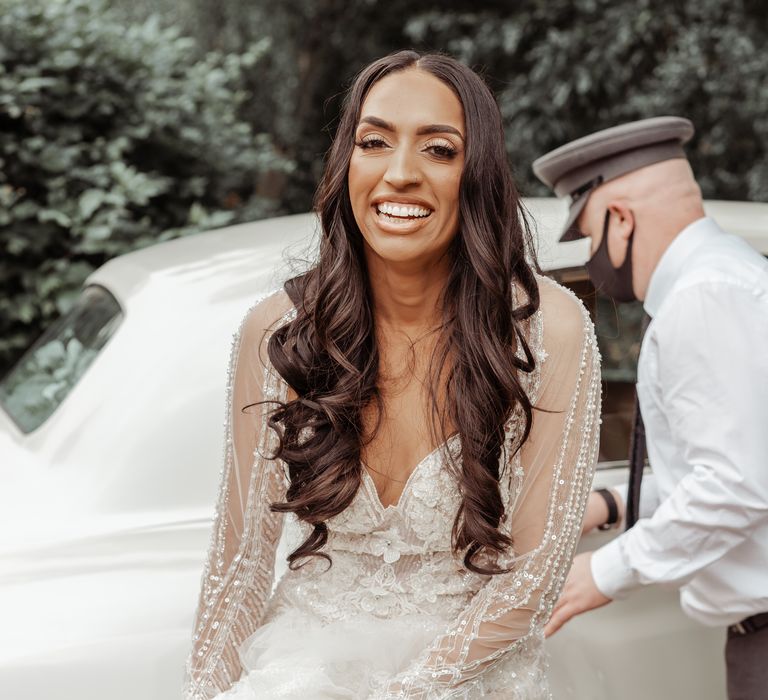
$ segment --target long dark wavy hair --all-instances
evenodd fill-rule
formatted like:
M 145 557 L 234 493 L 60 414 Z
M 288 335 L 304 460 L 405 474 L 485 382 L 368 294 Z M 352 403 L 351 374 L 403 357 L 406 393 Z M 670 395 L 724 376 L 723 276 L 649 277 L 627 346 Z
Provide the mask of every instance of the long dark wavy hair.
M 373 85 L 386 75 L 413 67 L 427 71 L 450 87 L 463 105 L 466 130 L 465 161 L 460 183 L 459 228 L 449 248 L 450 271 L 442 296 L 441 320 L 436 348 L 429 364 L 429 393 L 432 417 L 444 418 L 437 404 L 438 382 L 448 361 L 444 408 L 460 436 L 461 465 L 448 458 L 463 499 L 452 527 L 452 548 L 457 554 L 465 548 L 464 567 L 479 574 L 495 574 L 510 570 L 475 562 L 479 554 L 503 553 L 513 542 L 498 528 L 505 513 L 499 487 L 499 464 L 506 421 L 516 409 L 524 418 L 524 428 L 514 448 L 519 450 L 531 431 L 532 407 L 520 381 L 521 373 L 533 372 L 535 361 L 524 336 L 522 322 L 538 309 L 539 301 L 530 231 L 507 160 L 502 121 L 495 98 L 481 76 L 448 55 L 403 50 L 378 59 L 359 72 L 345 95 L 340 120 L 313 203 L 322 227 L 318 261 L 307 271 L 288 280 L 284 286 L 296 309 L 296 318 L 276 329 L 268 341 L 268 354 L 273 366 L 297 393 L 298 399 L 282 403 L 269 414 L 268 425 L 279 434 L 279 444 L 273 457 L 286 463 L 291 481 L 284 502 L 271 503 L 272 512 L 291 512 L 314 527 L 307 539 L 288 556 L 289 568 L 299 568 L 298 559 L 315 556 L 331 559 L 322 549 L 328 538 L 327 520 L 347 508 L 362 485 L 363 408 L 374 403 L 380 423 L 384 405 L 377 384 L 380 359 L 362 236 L 352 212 L 347 180 L 355 133 L 364 99 Z M 517 306 L 513 303 L 513 281 L 525 292 Z M 445 439 L 444 420 L 438 420 L 441 435 Z

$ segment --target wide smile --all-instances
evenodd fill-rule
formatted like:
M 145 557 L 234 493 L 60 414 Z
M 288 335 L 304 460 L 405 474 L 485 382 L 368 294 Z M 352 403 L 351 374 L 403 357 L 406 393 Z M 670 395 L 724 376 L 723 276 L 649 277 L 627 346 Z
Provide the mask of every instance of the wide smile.
M 416 230 L 429 221 L 433 213 L 432 209 L 424 206 L 389 202 L 378 202 L 371 206 L 378 225 L 384 230 L 402 233 Z

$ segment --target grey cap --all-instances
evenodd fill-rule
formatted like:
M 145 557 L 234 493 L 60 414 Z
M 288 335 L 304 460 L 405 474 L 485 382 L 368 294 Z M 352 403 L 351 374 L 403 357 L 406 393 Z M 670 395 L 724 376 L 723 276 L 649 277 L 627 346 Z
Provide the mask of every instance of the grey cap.
M 694 126 L 688 119 L 672 116 L 663 116 L 631 122 L 599 131 L 568 143 L 536 159 L 533 164 L 533 171 L 538 178 L 552 189 L 558 197 L 570 199 L 569 213 L 560 241 L 574 240 L 582 236 L 574 224 L 587 202 L 590 192 L 603 183 L 637 169 L 668 159 L 687 157 L 682 147 L 694 134 Z

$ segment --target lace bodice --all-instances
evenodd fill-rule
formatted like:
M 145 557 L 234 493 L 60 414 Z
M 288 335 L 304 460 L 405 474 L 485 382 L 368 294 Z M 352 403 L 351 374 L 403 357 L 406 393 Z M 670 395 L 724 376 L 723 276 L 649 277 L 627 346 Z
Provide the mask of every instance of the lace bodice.
M 234 685 L 242 671 L 239 649 L 254 631 L 291 609 L 323 623 L 369 616 L 386 620 L 420 618 L 434 621 L 436 633 L 397 675 L 369 677 L 362 698 L 475 698 L 504 686 L 507 697 L 536 697 L 529 688 L 544 688 L 542 632 L 571 564 L 596 458 L 600 417 L 599 355 L 591 322 L 585 308 L 568 290 L 540 276 L 541 308 L 527 323 L 526 334 L 537 361 L 537 370 L 524 378 L 526 390 L 536 408 L 530 438 L 513 457 L 511 448 L 524 424 L 518 411 L 506 421 L 500 487 L 506 513 L 500 528 L 514 539 L 513 551 L 495 561 L 512 572 L 489 577 L 466 570 L 451 549 L 451 529 L 461 498 L 454 476 L 444 466 L 449 451 L 460 463 L 461 439 L 456 433 L 430 453 L 412 471 L 397 503 L 384 508 L 369 474 L 364 468 L 361 486 L 349 507 L 326 522 L 330 536 L 324 550 L 333 558 L 333 566 L 314 556 L 298 571 L 288 570 L 272 592 L 275 550 L 284 526 L 290 552 L 309 534 L 311 527 L 297 518 L 269 512 L 268 502 L 282 499 L 288 484 L 284 466 L 261 456 L 273 453 L 275 438 L 262 419 L 266 406 L 250 416 L 233 409 L 262 398 L 286 398 L 287 386 L 267 360 L 265 329 L 278 327 L 296 313 L 281 290 L 268 294 L 251 307 L 233 338 L 228 377 L 225 456 L 213 530 L 185 678 L 185 698 L 206 700 Z

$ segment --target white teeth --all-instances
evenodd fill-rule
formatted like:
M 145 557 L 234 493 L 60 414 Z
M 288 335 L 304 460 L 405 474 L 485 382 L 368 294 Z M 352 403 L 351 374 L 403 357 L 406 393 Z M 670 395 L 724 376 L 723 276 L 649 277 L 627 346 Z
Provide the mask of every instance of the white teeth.
M 377 204 L 377 208 L 380 213 L 403 218 L 410 217 L 427 217 L 431 212 L 429 209 L 415 206 L 401 206 L 393 203 L 385 202 Z

